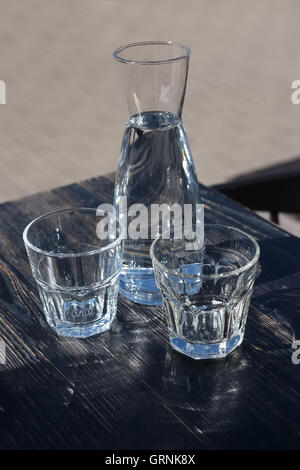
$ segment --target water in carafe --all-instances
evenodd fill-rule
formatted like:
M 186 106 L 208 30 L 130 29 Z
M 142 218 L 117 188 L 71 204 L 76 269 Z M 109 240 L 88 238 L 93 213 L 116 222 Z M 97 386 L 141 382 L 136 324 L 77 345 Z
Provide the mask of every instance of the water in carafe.
M 120 218 L 124 217 L 120 203 L 125 195 L 127 206 L 126 222 L 128 227 L 140 213 L 137 205 L 131 216 L 127 209 L 139 203 L 148 210 L 148 232 L 146 237 L 142 227 L 140 237 L 133 239 L 128 232 L 125 243 L 123 267 L 120 280 L 120 292 L 131 300 L 144 304 L 157 305 L 161 304 L 161 296 L 156 285 L 149 251 L 152 242 L 151 235 L 151 205 L 155 204 L 172 206 L 175 202 L 182 205 L 200 203 L 199 187 L 192 157 L 181 119 L 181 114 L 186 82 L 189 52 L 185 46 L 160 43 L 155 43 L 154 52 L 150 43 L 121 47 L 115 53 L 115 57 L 123 68 L 123 77 L 126 87 L 126 93 L 130 116 L 125 129 L 116 179 L 114 203 Z M 137 49 L 144 48 L 144 57 L 139 49 L 137 62 L 127 59 L 128 48 Z M 150 61 L 141 60 L 149 54 L 153 54 L 154 59 Z M 174 55 L 173 62 L 168 62 L 166 53 Z M 169 46 L 173 50 L 167 52 Z

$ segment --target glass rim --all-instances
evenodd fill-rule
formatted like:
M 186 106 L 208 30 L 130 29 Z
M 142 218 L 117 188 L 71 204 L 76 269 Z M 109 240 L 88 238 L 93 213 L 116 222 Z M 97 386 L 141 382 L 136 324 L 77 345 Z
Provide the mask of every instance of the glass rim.
M 154 253 L 154 249 L 155 245 L 161 238 L 164 234 L 160 234 L 152 243 L 150 249 L 150 255 L 153 263 L 160 267 L 164 271 L 168 273 L 174 275 L 176 272 L 176 276 L 184 278 L 193 279 L 198 278 L 203 280 L 207 280 L 223 278 L 241 274 L 243 272 L 248 270 L 256 264 L 260 256 L 260 248 L 258 243 L 253 236 L 235 227 L 222 224 L 212 224 L 204 224 L 204 227 L 213 228 L 225 229 L 240 233 L 241 234 L 253 243 L 255 250 L 255 254 L 252 260 L 248 262 L 243 266 L 224 273 L 212 274 L 192 274 L 178 273 L 175 269 L 169 268 L 165 266 L 159 261 Z
M 129 43 L 124 45 L 117 48 L 113 53 L 113 57 L 118 61 L 123 63 L 140 65 L 163 64 L 178 61 L 182 59 L 190 57 L 191 49 L 187 46 L 182 43 L 170 41 L 144 41 L 140 42 Z M 154 60 L 144 60 L 126 59 L 118 55 L 123 51 L 127 49 L 132 47 L 145 46 L 149 46 L 151 45 L 155 45 L 176 46 L 186 51 L 181 55 L 177 56 L 173 58 Z
M 76 207 L 72 208 L 64 208 L 51 211 L 47 213 L 41 215 L 28 223 L 23 231 L 23 240 L 26 248 L 28 247 L 32 250 L 38 253 L 49 257 L 56 258 L 71 258 L 87 256 L 97 254 L 112 248 L 117 245 L 122 241 L 122 235 L 119 236 L 114 240 L 106 245 L 105 246 L 85 251 L 81 251 L 77 253 L 52 253 L 48 251 L 39 248 L 29 241 L 28 237 L 28 233 L 31 228 L 37 223 L 43 219 L 45 219 L 50 216 L 56 215 L 61 213 L 74 212 L 94 212 L 96 217 L 96 208 L 84 207 Z

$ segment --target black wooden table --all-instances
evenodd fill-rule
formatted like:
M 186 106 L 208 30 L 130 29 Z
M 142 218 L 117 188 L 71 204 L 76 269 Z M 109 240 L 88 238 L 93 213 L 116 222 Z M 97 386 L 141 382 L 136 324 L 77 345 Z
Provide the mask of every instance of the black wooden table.
M 6 346 L 6 363 L 0 366 L 0 449 L 139 449 L 300 448 L 300 366 L 292 363 L 292 342 L 300 337 L 300 240 L 290 235 L 217 192 L 202 187 L 203 200 L 206 206 L 206 220 L 237 226 L 255 236 L 260 243 L 262 272 L 257 280 L 249 313 L 244 344 L 226 360 L 197 362 L 185 358 L 170 350 L 162 308 L 136 305 L 119 296 L 118 313 L 112 331 L 86 340 L 78 340 L 58 337 L 46 324 L 23 246 L 22 231 L 27 223 L 38 215 L 57 208 L 76 206 L 96 207 L 100 202 L 112 202 L 113 183 L 103 177 L 0 205 L 0 335 Z

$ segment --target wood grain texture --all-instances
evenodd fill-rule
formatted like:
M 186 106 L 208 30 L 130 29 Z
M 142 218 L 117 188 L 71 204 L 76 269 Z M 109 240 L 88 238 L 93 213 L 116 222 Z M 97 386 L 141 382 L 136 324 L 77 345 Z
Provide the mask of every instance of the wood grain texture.
M 99 203 L 111 201 L 113 189 L 112 180 L 102 177 L 0 205 L 0 337 L 5 341 L 7 361 L 0 368 L 0 449 L 193 449 L 245 448 L 300 448 L 300 366 L 293 365 L 291 360 L 293 339 L 300 339 L 300 241 L 220 194 L 201 186 L 207 221 L 219 222 L 240 227 L 256 237 L 261 246 L 261 273 L 257 280 L 250 308 L 244 343 L 233 355 L 224 360 L 197 363 L 173 352 L 169 346 L 162 308 L 139 306 L 119 297 L 117 318 L 111 331 L 86 340 L 59 338 L 46 324 L 23 246 L 22 232 L 26 224 L 36 216 L 57 208 L 76 206 L 96 207 Z

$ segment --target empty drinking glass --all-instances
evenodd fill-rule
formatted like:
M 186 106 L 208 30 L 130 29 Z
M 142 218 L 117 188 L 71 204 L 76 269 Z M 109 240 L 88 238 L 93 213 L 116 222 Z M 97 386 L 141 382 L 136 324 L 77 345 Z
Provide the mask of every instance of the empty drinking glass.
M 165 307 L 171 346 L 176 350 L 195 359 L 218 358 L 226 356 L 242 343 L 244 334 L 248 310 L 253 287 L 260 250 L 258 245 L 254 238 L 238 229 L 221 225 L 204 224 L 204 240 L 200 246 L 187 249 L 188 243 L 190 248 L 190 241 L 185 238 L 180 239 L 165 239 L 161 236 L 154 241 L 151 247 L 151 255 L 157 284 L 161 291 Z
M 47 322 L 59 335 L 77 337 L 88 337 L 109 329 L 116 313 L 119 284 L 119 276 L 122 264 L 122 242 L 117 233 L 109 233 L 106 237 L 99 238 L 99 217 L 96 217 L 96 209 L 84 208 L 59 210 L 42 216 L 34 220 L 25 228 L 23 236 L 33 275 L 37 284 Z

